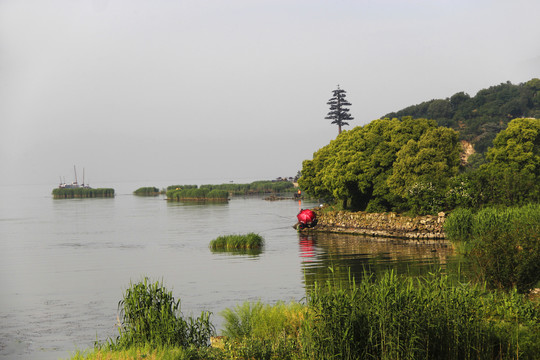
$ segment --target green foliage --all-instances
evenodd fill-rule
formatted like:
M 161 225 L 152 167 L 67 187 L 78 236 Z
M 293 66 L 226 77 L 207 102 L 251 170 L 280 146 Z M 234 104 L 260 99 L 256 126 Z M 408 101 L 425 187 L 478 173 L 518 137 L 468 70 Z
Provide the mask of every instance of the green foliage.
M 444 229 L 447 238 L 453 241 L 468 241 L 472 237 L 473 229 L 473 225 L 474 215 L 472 210 L 468 208 L 459 208 L 452 211 L 446 219 L 444 223 Z
M 196 185 L 171 185 L 166 188 L 167 191 L 172 190 L 191 189 L 195 189 L 199 187 Z
M 282 302 L 272 305 L 266 305 L 259 302 L 245 302 L 232 309 L 226 309 L 221 313 L 225 321 L 223 333 L 227 338 L 227 352 L 231 359 L 239 358 L 246 359 L 289 359 L 298 358 L 298 338 L 300 329 L 304 320 L 307 309 L 305 305 L 295 302 L 287 304 Z
M 458 141 L 458 133 L 448 128 L 439 127 L 429 129 L 423 134 L 418 141 L 411 139 L 398 151 L 396 160 L 393 165 L 393 171 L 388 180 L 389 188 L 397 194 L 407 199 L 410 208 L 415 214 L 434 213 L 443 209 L 445 194 L 448 188 L 450 179 L 458 174 L 460 162 L 459 156 L 461 147 Z
M 142 346 L 133 346 L 126 349 L 117 349 L 119 350 L 97 348 L 92 351 L 82 352 L 76 352 L 71 358 L 71 360 L 140 360 L 144 359 L 175 360 L 213 360 L 224 359 L 220 350 L 206 347 L 197 347 L 191 346 L 187 347 L 173 346 L 168 346 L 154 347 L 147 345 Z
M 508 289 L 516 288 L 520 292 L 527 292 L 540 281 L 540 204 L 513 208 L 502 209 L 487 208 L 478 212 L 474 218 L 472 239 L 473 243 L 472 257 L 475 261 L 481 274 L 490 286 L 495 288 Z
M 216 249 L 223 249 L 227 250 L 240 249 L 260 249 L 264 245 L 264 241 L 263 237 L 258 234 L 253 233 L 249 233 L 245 235 L 228 235 L 220 236 L 210 242 L 210 248 L 215 250 Z
M 459 131 L 461 139 L 469 140 L 478 152 L 485 153 L 499 131 L 504 129 L 510 120 L 519 117 L 531 117 L 540 118 L 540 91 L 539 87 L 540 79 L 535 78 L 527 82 L 515 85 L 509 82 L 481 90 L 473 98 L 463 92 L 457 93 L 446 99 L 435 99 L 416 105 L 410 106 L 402 110 L 385 115 L 385 117 L 395 117 L 402 118 L 408 116 L 419 118 L 428 118 L 436 120 L 439 125 L 447 126 Z
M 160 192 L 158 188 L 154 187 L 141 187 L 134 191 L 134 195 L 143 196 L 155 196 L 159 195 Z
M 508 124 L 508 128 L 498 134 L 494 142 L 494 146 L 487 153 L 487 163 L 481 166 L 479 170 L 483 177 L 485 191 L 490 203 L 508 205 L 506 206 L 525 204 L 531 202 L 540 202 L 540 119 L 528 119 L 521 118 L 513 120 Z
M 134 332 L 143 332 L 155 341 L 142 340 L 110 342 L 108 346 L 95 347 L 92 353 L 76 353 L 72 359 L 206 359 L 406 359 L 536 359 L 540 349 L 540 310 L 538 303 L 515 291 L 505 292 L 489 291 L 483 286 L 462 283 L 438 272 L 425 277 L 400 277 L 389 271 L 378 278 L 366 274 L 358 284 L 353 278 L 342 282 L 339 277 L 331 278 L 324 284 L 315 286 L 307 293 L 306 304 L 297 303 L 266 305 L 259 302 L 247 302 L 222 312 L 225 321 L 222 341 L 219 348 L 208 348 L 206 344 L 213 328 L 208 320 L 201 322 L 202 326 L 190 326 L 202 334 L 193 338 L 189 330 L 182 336 L 174 336 L 167 329 L 176 328 L 185 329 L 190 327 L 189 322 L 179 320 L 180 304 L 159 284 L 145 281 L 130 287 L 121 303 L 133 316 L 123 314 L 124 322 L 122 329 L 132 328 Z M 128 337 L 127 330 L 121 330 L 122 335 Z M 128 318 L 131 322 L 132 326 L 126 326 Z M 132 336 L 139 339 L 143 336 Z
M 54 199 L 80 198 L 86 198 L 109 197 L 114 197 L 115 191 L 111 188 L 96 188 L 98 189 L 86 188 L 81 187 L 79 188 L 57 188 L 53 189 L 52 194 Z
M 269 193 L 274 193 L 291 192 L 295 191 L 294 184 L 289 181 L 255 181 L 248 184 L 222 184 L 214 185 L 206 184 L 199 187 L 196 185 L 172 185 L 167 187 L 167 199 L 176 201 L 185 200 L 228 200 L 229 194 L 238 195 L 249 195 Z
M 520 292 L 527 292 L 540 281 L 540 204 L 531 204 L 522 207 L 504 208 L 485 208 L 476 213 L 468 209 L 459 209 L 452 212 L 444 224 L 447 237 L 453 241 L 464 241 L 470 243 L 469 255 L 474 262 L 482 279 L 487 282 L 490 287 L 504 289 L 516 288 Z
M 149 345 L 153 347 L 170 346 L 187 347 L 191 345 L 196 346 L 207 346 L 215 330 L 209 319 L 211 314 L 205 311 L 196 320 L 189 316 L 187 320 L 181 317 L 180 300 L 175 300 L 171 292 L 164 288 L 163 284 L 158 282 L 153 283 L 147 278 L 140 282 L 131 285 L 126 291 L 122 300 L 118 304 L 121 323 L 119 330 L 119 336 L 114 340 L 110 340 L 105 348 L 117 350 L 137 346 Z
M 308 310 L 300 340 L 303 358 L 316 359 L 406 359 L 486 359 L 535 358 L 539 342 L 539 310 L 517 293 L 492 295 L 482 287 L 459 283 L 455 285 L 448 277 L 436 274 L 423 279 L 397 277 L 392 273 L 388 273 L 378 280 L 365 275 L 359 285 L 353 281 L 346 283 L 329 282 L 323 286 L 316 286 L 308 295 Z M 524 342 L 522 336 L 528 337 Z
M 304 161 L 299 186 L 310 195 L 321 198 L 333 198 L 354 209 L 376 211 L 411 210 L 422 213 L 439 211 L 443 205 L 444 194 L 451 177 L 457 174 L 459 167 L 459 154 L 460 148 L 457 133 L 450 129 L 437 127 L 435 122 L 425 119 L 406 118 L 401 121 L 397 119 L 383 119 L 375 120 L 365 126 L 346 131 L 314 154 L 313 159 Z
M 166 194 L 168 200 L 181 201 L 189 200 L 196 201 L 204 201 L 208 200 L 217 201 L 227 201 L 229 195 L 228 191 L 215 189 L 211 190 L 207 188 L 184 188 L 178 190 L 174 189 L 168 190 Z
M 230 184 L 208 185 L 201 185 L 201 188 L 205 189 L 214 190 L 214 189 L 226 191 L 235 195 L 248 195 L 270 193 L 291 192 L 295 190 L 293 182 L 287 181 L 270 181 L 263 180 L 259 181 L 255 181 L 251 183 L 247 184 Z
M 222 334 L 232 339 L 239 339 L 243 337 L 266 339 L 278 338 L 283 336 L 296 338 L 301 325 L 304 319 L 307 308 L 302 304 L 296 302 L 292 302 L 288 304 L 282 302 L 272 305 L 266 305 L 259 302 L 254 303 L 246 301 L 242 304 L 237 306 L 233 309 L 225 309 L 221 314 L 225 321 Z

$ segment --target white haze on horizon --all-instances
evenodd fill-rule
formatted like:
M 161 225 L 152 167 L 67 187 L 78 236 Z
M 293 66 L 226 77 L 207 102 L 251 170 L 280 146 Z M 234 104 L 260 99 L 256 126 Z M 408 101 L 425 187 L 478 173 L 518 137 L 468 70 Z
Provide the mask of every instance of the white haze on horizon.
M 81 174 L 84 167 L 92 185 L 119 182 L 140 182 L 142 187 L 157 182 L 190 183 L 244 182 L 296 175 L 305 159 L 337 136 L 337 128 L 324 119 L 328 111 L 326 103 L 338 83 L 346 91 L 354 121 L 346 129 L 365 124 L 392 111 L 435 98 L 445 98 L 463 90 L 473 97 L 479 90 L 508 81 L 517 84 L 540 76 L 540 28 L 538 24 L 540 1 L 400 0 L 260 0 L 182 0 L 176 1 L 76 0 L 0 0 L 0 184 L 33 183 L 56 185 L 61 175 L 71 182 L 74 164 Z

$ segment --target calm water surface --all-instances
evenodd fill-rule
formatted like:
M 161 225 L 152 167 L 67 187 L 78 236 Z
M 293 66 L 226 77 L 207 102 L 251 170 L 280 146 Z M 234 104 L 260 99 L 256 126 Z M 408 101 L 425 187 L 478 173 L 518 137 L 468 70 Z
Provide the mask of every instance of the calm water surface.
M 114 188 L 118 195 L 112 199 L 83 199 L 53 200 L 50 194 L 52 186 L 0 186 L 0 306 L 0 359 L 49 359 L 68 358 L 74 350 L 91 348 L 96 339 L 103 340 L 118 333 L 115 327 L 118 302 L 131 281 L 136 282 L 145 276 L 161 281 L 182 301 L 182 313 L 197 316 L 203 309 L 213 312 L 211 319 L 219 330 L 222 321 L 219 312 L 247 300 L 260 300 L 266 303 L 303 299 L 307 286 L 328 276 L 328 266 L 348 266 L 356 274 L 362 274 L 365 269 L 376 272 L 386 268 L 412 273 L 429 271 L 440 264 L 446 267 L 455 266 L 456 261 L 449 248 L 439 245 L 413 245 L 402 242 L 343 235 L 299 235 L 293 228 L 299 208 L 298 202 L 287 200 L 270 202 L 259 198 L 234 198 L 227 204 L 199 204 L 169 203 L 162 197 L 145 198 L 130 195 L 141 184 L 104 185 Z M 265 238 L 266 246 L 259 255 L 237 255 L 226 253 L 212 253 L 208 247 L 210 240 L 224 234 L 242 234 L 256 232 Z M 302 207 L 318 206 L 313 202 L 303 202 Z

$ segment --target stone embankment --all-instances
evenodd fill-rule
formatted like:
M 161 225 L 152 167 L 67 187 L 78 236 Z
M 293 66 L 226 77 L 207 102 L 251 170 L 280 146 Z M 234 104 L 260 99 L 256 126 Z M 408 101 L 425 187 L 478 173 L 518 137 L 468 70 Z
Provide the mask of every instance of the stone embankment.
M 445 239 L 443 227 L 446 215 L 442 212 L 435 216 L 426 216 L 410 217 L 394 213 L 377 213 L 355 212 L 336 211 L 332 212 L 324 212 L 316 209 L 318 224 L 314 230 L 324 232 L 328 232 L 358 234 L 374 236 L 415 239 Z

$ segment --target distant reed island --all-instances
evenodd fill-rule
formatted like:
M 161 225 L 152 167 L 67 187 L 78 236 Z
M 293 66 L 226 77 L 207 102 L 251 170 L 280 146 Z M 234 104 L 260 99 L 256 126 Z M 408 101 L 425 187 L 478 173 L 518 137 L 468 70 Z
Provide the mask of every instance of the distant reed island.
M 195 185 L 172 185 L 167 187 L 167 200 L 174 201 L 228 201 L 230 196 L 237 195 L 241 196 L 252 195 L 270 194 L 291 193 L 296 191 L 294 185 L 291 181 L 257 181 L 246 184 L 235 184 L 203 185 L 199 186 Z
M 133 192 L 134 195 L 141 196 L 157 196 L 161 193 L 159 189 L 156 187 L 141 187 Z
M 54 199 L 84 198 L 113 198 L 115 195 L 115 190 L 111 188 L 97 188 L 95 189 L 87 187 L 78 187 L 76 188 L 57 188 L 53 189 L 52 194 Z
M 179 187 L 167 191 L 167 200 L 174 201 L 197 201 L 228 202 L 229 198 L 229 192 L 224 190 L 201 188 L 191 188 Z

